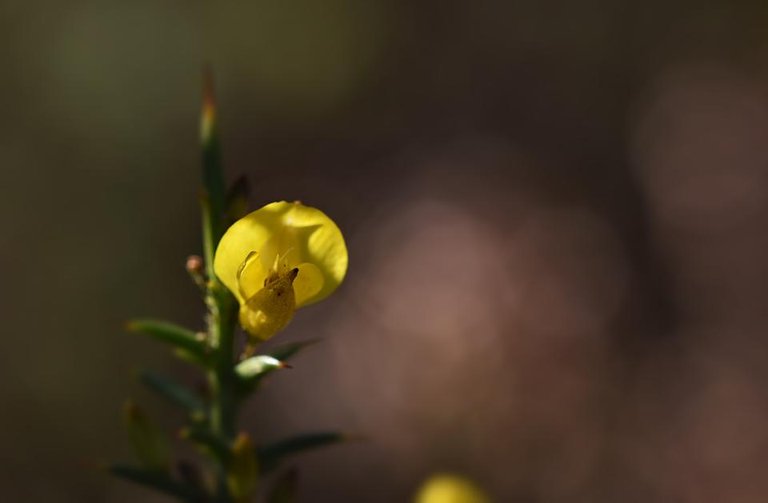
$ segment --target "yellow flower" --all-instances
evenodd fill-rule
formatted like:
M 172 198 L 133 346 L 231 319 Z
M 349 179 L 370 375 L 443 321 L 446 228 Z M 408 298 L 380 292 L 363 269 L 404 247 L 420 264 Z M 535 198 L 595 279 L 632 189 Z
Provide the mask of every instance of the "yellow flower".
M 478 486 L 471 481 L 463 477 L 450 474 L 439 474 L 429 478 L 420 489 L 415 499 L 415 503 L 488 503 L 491 501 Z
M 234 294 L 240 304 L 239 316 L 241 325 L 256 340 L 266 340 L 285 327 L 292 317 L 295 309 L 324 299 L 338 287 L 346 273 L 348 262 L 347 249 L 342 235 L 336 224 L 320 210 L 295 202 L 291 203 L 283 201 L 269 204 L 251 213 L 234 223 L 223 235 L 214 256 L 214 271 L 223 284 Z

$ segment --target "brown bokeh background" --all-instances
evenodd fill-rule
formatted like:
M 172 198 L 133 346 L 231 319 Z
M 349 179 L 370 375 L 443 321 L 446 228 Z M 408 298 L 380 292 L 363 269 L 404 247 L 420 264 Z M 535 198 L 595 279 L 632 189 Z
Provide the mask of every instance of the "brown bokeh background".
M 193 380 L 193 375 L 158 346 L 122 331 L 123 321 L 140 314 L 200 326 L 201 304 L 183 268 L 187 254 L 199 252 L 197 115 L 201 63 L 208 60 L 216 69 L 225 160 L 230 178 L 245 172 L 253 186 L 251 204 L 297 198 L 334 216 L 347 237 L 351 260 L 348 280 L 330 300 L 302 311 L 280 340 L 324 337 L 325 341 L 297 358 L 295 370 L 275 376 L 246 412 L 245 425 L 261 440 L 306 430 L 337 429 L 361 433 L 368 440 L 299 457 L 302 502 L 406 502 L 421 480 L 435 471 L 456 471 L 476 479 L 498 502 L 758 503 L 768 499 L 768 339 L 768 73 L 768 9 L 758 2 L 589 0 L 440 2 L 429 0 L 351 2 L 342 0 L 197 2 L 4 0 L 2 6 L 0 153 L 4 165 L 0 206 L 3 275 L 0 368 L 0 500 L 43 502 L 160 502 L 166 500 L 107 477 L 97 469 L 101 462 L 130 457 L 118 416 L 123 397 L 134 396 L 171 428 L 180 419 L 131 380 L 134 368 L 151 367 Z

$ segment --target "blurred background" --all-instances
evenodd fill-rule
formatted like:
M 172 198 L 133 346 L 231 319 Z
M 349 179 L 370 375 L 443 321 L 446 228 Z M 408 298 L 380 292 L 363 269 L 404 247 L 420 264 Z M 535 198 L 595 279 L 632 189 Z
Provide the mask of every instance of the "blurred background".
M 183 267 L 188 254 L 200 252 L 197 196 L 199 185 L 198 117 L 201 63 L 211 62 L 216 73 L 224 154 L 229 176 L 248 175 L 253 208 L 274 200 L 299 200 L 323 209 L 339 223 L 347 238 L 351 262 L 348 280 L 330 300 L 299 312 L 281 342 L 321 336 L 326 341 L 297 357 L 294 370 L 275 376 L 248 409 L 244 424 L 262 441 L 306 430 L 338 429 L 362 433 L 369 440 L 316 451 L 295 460 L 301 471 L 301 502 L 407 502 L 425 476 L 449 470 L 470 476 L 498 502 L 565 502 L 754 503 L 768 499 L 768 338 L 768 71 L 768 10 L 764 2 L 725 1 L 487 0 L 459 3 L 424 0 L 317 1 L 235 0 L 228 2 L 2 1 L 0 155 L 4 166 L 0 196 L 0 256 L 4 273 L 0 367 L 0 500 L 43 502 L 161 502 L 166 500 L 102 474 L 99 464 L 131 455 L 119 418 L 122 399 L 132 395 L 171 429 L 180 418 L 134 383 L 133 370 L 146 366 L 192 379 L 194 375 L 157 345 L 124 332 L 122 323 L 134 316 L 161 317 L 199 328 L 203 306 Z

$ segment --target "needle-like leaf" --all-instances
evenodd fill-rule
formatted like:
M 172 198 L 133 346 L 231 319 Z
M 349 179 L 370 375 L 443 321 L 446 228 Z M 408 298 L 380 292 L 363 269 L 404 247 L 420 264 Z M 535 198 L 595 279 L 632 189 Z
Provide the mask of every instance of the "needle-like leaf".
M 144 334 L 156 340 L 171 346 L 184 353 L 182 354 L 195 362 L 204 363 L 207 361 L 207 349 L 205 344 L 193 331 L 169 322 L 145 319 L 130 321 L 125 327 L 130 331 Z
M 285 439 L 257 448 L 257 455 L 262 472 L 266 472 L 276 468 L 281 461 L 288 456 L 308 450 L 332 445 L 347 440 L 349 437 L 337 432 L 316 432 L 318 433 L 303 434 Z
M 204 414 L 204 403 L 194 392 L 167 377 L 148 370 L 141 370 L 138 375 L 140 381 L 150 389 L 173 404 L 182 408 L 192 415 L 197 415 Z
M 109 467 L 110 473 L 119 478 L 166 494 L 188 503 L 202 503 L 208 501 L 208 496 L 204 493 L 189 486 L 179 483 L 173 479 L 166 473 L 150 471 L 144 469 L 126 465 L 118 464 L 114 464 Z

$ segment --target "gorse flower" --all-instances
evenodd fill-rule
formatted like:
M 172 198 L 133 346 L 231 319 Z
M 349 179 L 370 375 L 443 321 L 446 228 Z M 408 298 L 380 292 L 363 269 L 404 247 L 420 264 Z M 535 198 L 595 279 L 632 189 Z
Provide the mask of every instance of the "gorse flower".
M 299 203 L 282 201 L 269 204 L 251 213 L 234 223 L 221 238 L 214 259 L 214 271 L 223 284 L 232 292 L 240 303 L 239 320 L 244 329 L 257 341 L 266 340 L 285 327 L 292 318 L 295 309 L 324 299 L 337 288 L 345 276 L 348 263 L 347 249 L 342 235 L 336 224 L 320 210 Z
M 416 496 L 414 503 L 490 503 L 490 499 L 475 483 L 464 477 L 452 474 L 439 474 L 431 477 L 421 487 Z

